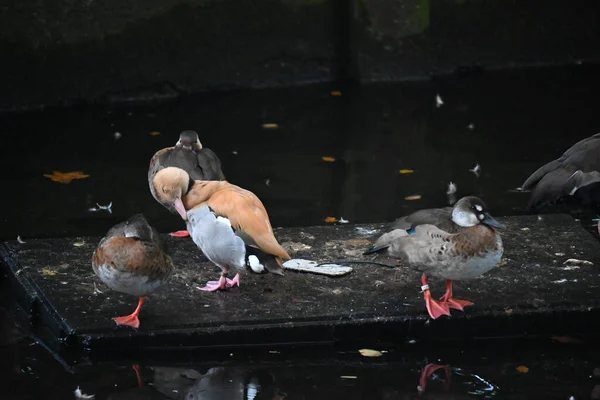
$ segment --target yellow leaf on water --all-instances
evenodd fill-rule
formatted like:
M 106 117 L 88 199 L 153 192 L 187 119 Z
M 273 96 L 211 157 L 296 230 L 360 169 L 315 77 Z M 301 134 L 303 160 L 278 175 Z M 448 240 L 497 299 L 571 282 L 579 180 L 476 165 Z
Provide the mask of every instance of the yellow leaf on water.
M 410 174 L 414 173 L 414 170 L 410 169 L 400 169 L 399 172 L 401 174 Z
M 417 200 L 421 199 L 421 195 L 409 195 L 411 196 L 407 196 L 406 195 L 405 200 Z
M 160 135 L 160 132 L 156 131 L 153 131 L 151 132 L 150 133 L 151 136 L 156 136 Z
M 51 174 L 44 174 L 43 176 L 48 178 L 55 182 L 66 184 L 69 184 L 72 180 L 77 179 L 84 179 L 89 177 L 89 175 L 85 174 L 81 171 L 69 172 L 64 173 L 56 170 Z
M 522 373 L 528 373 L 529 369 L 528 367 L 524 366 L 521 365 L 516 368 L 517 372 Z
M 338 221 L 339 220 L 335 217 L 326 217 L 325 220 L 326 223 L 334 223 Z
M 341 91 L 335 90 L 333 91 L 332 91 L 329 93 L 333 96 L 340 96 L 342 95 Z
M 54 276 L 58 273 L 56 271 L 48 268 L 43 268 L 41 271 L 41 273 L 45 276 Z
M 85 245 L 86 243 L 82 241 L 83 242 L 76 242 L 72 244 L 76 247 L 80 247 Z
M 278 124 L 276 123 L 265 123 L 261 126 L 265 129 L 276 129 L 278 128 Z
M 367 349 L 360 349 L 359 352 L 362 356 L 369 357 L 378 357 L 382 356 L 382 352 L 378 351 L 379 350 Z
M 323 156 L 322 159 L 323 161 L 328 162 L 335 162 L 336 160 L 336 158 L 335 157 L 327 156 Z

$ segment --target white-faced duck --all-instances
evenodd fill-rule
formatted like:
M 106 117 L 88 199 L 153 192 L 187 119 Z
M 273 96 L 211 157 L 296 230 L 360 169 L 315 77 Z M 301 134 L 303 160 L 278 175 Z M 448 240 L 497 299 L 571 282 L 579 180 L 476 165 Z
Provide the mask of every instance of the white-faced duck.
M 450 315 L 450 308 L 461 310 L 473 302 L 453 298 L 452 287 L 452 280 L 469 280 L 485 274 L 500 262 L 503 252 L 502 239 L 496 229 L 504 227 L 488 213 L 486 206 L 480 198 L 468 196 L 461 199 L 452 207 L 421 210 L 396 220 L 392 231 L 381 236 L 365 254 L 386 251 L 390 256 L 400 259 L 410 267 L 422 273 L 422 288 L 427 309 L 434 320 L 442 315 Z M 446 279 L 446 292 L 439 301 L 433 300 L 429 291 L 428 276 Z

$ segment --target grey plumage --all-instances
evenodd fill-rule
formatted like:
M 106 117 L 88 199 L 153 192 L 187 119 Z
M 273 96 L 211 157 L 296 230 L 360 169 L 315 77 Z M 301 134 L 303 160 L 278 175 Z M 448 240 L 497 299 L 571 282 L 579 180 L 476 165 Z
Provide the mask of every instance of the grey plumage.
M 487 272 L 500 262 L 503 251 L 502 241 L 500 235 L 490 236 L 491 242 L 485 237 L 478 240 L 477 235 L 472 235 L 466 232 L 453 234 L 448 233 L 432 225 L 420 225 L 415 228 L 415 233 L 392 241 L 388 250 L 389 255 L 396 257 L 408 263 L 412 268 L 429 275 L 445 279 L 456 280 L 466 280 L 475 278 Z M 478 226 L 471 229 L 492 229 Z M 480 244 L 481 248 L 473 251 Z
M 198 246 L 208 259 L 226 271 L 232 268 L 240 270 L 245 269 L 246 265 L 245 259 L 246 255 L 245 243 L 234 231 L 226 218 L 218 217 L 211 211 L 207 204 L 188 211 L 188 215 L 187 228 L 195 244 Z
M 549 162 L 538 169 L 520 186 L 524 190 L 533 190 L 527 207 L 532 211 L 539 211 L 546 206 L 569 194 L 573 194 L 580 188 L 597 182 L 597 180 L 589 179 L 578 181 L 570 178 L 578 171 L 585 173 L 600 171 L 600 132 L 576 143 L 557 159 Z

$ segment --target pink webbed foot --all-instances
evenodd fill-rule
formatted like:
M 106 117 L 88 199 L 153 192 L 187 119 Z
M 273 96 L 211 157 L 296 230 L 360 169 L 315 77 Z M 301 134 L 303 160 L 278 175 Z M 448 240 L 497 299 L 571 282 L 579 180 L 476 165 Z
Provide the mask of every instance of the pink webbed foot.
M 450 316 L 449 306 L 447 302 L 439 302 L 433 299 L 430 292 L 426 275 L 422 274 L 422 288 L 426 305 L 428 312 L 432 319 L 436 319 L 444 315 Z
M 123 325 L 130 326 L 134 328 L 139 328 L 140 322 L 137 315 L 132 314 L 127 316 L 119 317 L 112 318 L 114 322 L 118 325 Z
M 189 237 L 190 235 L 189 231 L 185 230 L 181 230 L 179 231 L 178 231 L 170 233 L 170 236 L 175 237 Z
M 465 300 L 457 299 L 452 297 L 453 293 L 452 286 L 452 281 L 447 279 L 446 286 L 446 292 L 440 299 L 441 302 L 447 303 L 448 307 L 462 311 L 464 311 L 464 307 L 473 305 L 475 303 Z
M 237 285 L 239 288 L 240 279 L 239 272 L 233 279 L 229 279 L 222 275 L 219 281 L 211 281 L 207 282 L 206 286 L 199 289 L 205 291 L 215 291 L 230 288 Z

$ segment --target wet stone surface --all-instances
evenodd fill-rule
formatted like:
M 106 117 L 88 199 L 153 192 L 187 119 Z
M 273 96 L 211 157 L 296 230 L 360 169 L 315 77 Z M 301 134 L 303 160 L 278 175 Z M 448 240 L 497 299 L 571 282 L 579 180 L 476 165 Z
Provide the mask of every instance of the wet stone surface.
M 27 294 L 13 296 L 14 308 L 22 309 L 21 318 L 28 318 L 32 332 L 50 343 L 55 341 L 85 346 L 92 350 L 98 346 L 125 347 L 239 345 L 333 341 L 349 336 L 361 337 L 394 336 L 398 341 L 429 336 L 467 337 L 531 333 L 538 329 L 554 329 L 563 332 L 582 327 L 578 325 L 567 326 L 565 315 L 598 312 L 600 304 L 595 294 L 600 286 L 600 247 L 597 240 L 568 215 L 498 217 L 506 226 L 503 235 L 505 250 L 502 264 L 483 277 L 472 281 L 455 283 L 455 296 L 476 303 L 464 313 L 453 310 L 452 317 L 429 321 L 420 290 L 420 273 L 400 265 L 396 268 L 365 264 L 350 264 L 354 270 L 347 275 L 335 278 L 303 272 L 287 271 L 284 275 L 243 273 L 240 286 L 224 292 L 211 293 L 198 290 L 208 281 L 219 277 L 219 269 L 208 262 L 190 239 L 166 237 L 177 270 L 170 284 L 152 294 L 141 313 L 139 330 L 116 326 L 111 317 L 129 314 L 136 307 L 137 299 L 110 290 L 94 276 L 91 266 L 91 256 L 100 238 L 76 237 L 59 239 L 29 240 L 23 245 L 11 240 L 0 246 L 3 271 L 9 278 L 13 291 Z M 293 258 L 304 258 L 319 262 L 349 260 L 375 261 L 392 264 L 396 262 L 384 256 L 363 256 L 362 252 L 390 225 L 386 224 L 346 225 L 275 229 L 276 236 Z M 444 281 L 431 278 L 430 284 L 434 297 L 443 295 Z M 563 263 L 570 258 L 590 261 L 592 265 L 567 266 Z M 587 319 L 579 317 L 577 321 L 584 324 Z

